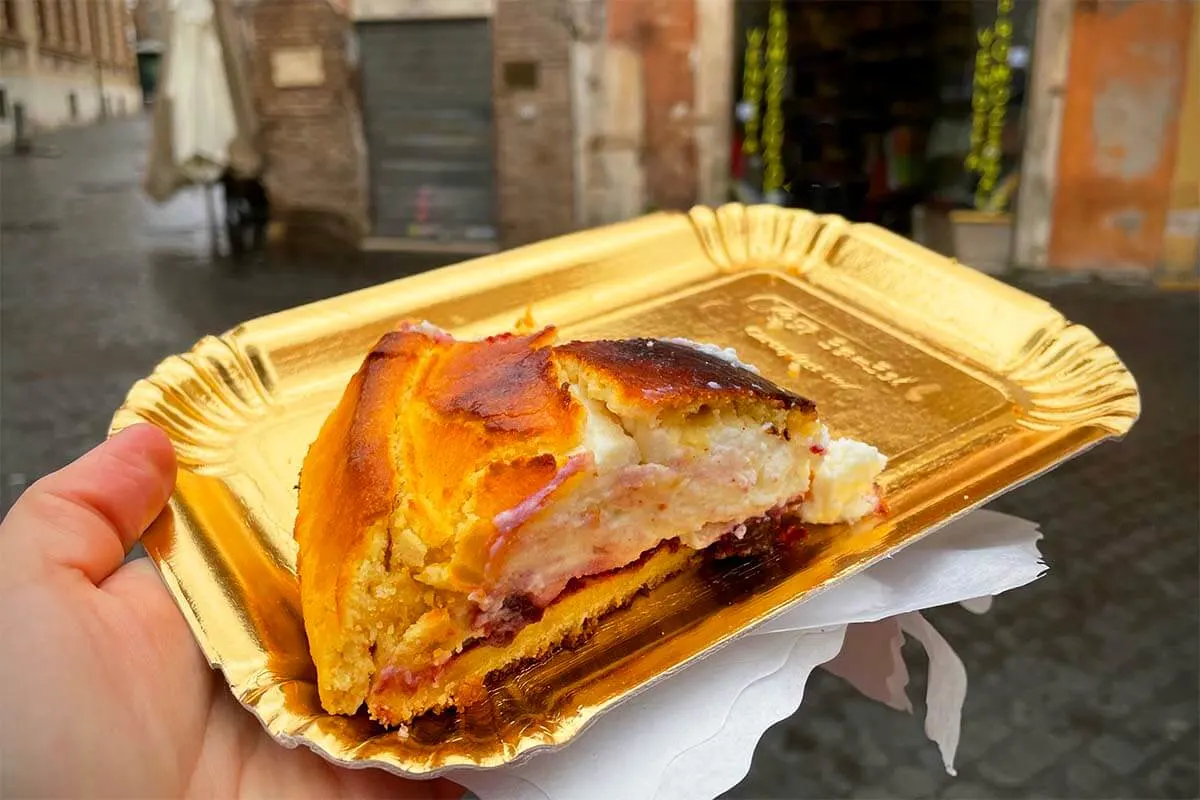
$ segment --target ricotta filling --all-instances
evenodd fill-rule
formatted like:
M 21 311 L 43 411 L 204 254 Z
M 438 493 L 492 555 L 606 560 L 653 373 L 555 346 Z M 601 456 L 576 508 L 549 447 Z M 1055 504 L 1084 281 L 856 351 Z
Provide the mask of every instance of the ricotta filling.
M 807 437 L 780 435 L 769 427 L 726 421 L 715 415 L 682 425 L 657 427 L 633 423 L 627 428 L 599 401 L 579 395 L 590 414 L 581 450 L 563 466 L 564 480 L 582 471 L 585 476 L 564 499 L 547 498 L 535 508 L 523 508 L 520 521 L 505 512 L 495 521 L 516 538 L 495 554 L 502 561 L 486 592 L 473 595 L 481 611 L 476 623 L 483 628 L 503 613 L 504 600 L 517 595 L 544 609 L 560 595 L 571 579 L 624 567 L 663 542 L 674 539 L 691 548 L 704 549 L 728 533 L 745 533 L 744 521 L 783 508 L 798 509 L 801 520 L 815 525 L 855 521 L 873 512 L 880 504 L 875 482 L 887 459 L 872 446 L 850 439 L 831 440 L 824 425 L 815 424 Z

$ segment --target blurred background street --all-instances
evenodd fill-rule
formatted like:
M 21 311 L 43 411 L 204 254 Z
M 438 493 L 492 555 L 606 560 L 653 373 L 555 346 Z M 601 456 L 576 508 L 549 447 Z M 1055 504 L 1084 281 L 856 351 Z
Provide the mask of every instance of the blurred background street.
M 873 223 L 1046 299 L 1115 349 L 1139 381 L 1144 414 L 1125 443 L 1105 445 L 996 501 L 994 508 L 1040 522 L 1049 574 L 977 616 L 953 606 L 928 615 L 964 659 L 970 682 L 954 779 L 922 732 L 924 653 L 911 650 L 913 717 L 886 709 L 824 672 L 814 674 L 800 712 L 767 732 L 748 775 L 727 798 L 1200 798 L 1200 14 L 1200 3 L 1180 0 L 187 0 L 188 15 L 172 0 L 0 0 L 0 510 L 7 510 L 31 483 L 98 443 L 130 386 L 166 357 L 250 318 L 492 252 L 652 212 L 728 202 L 769 203 Z
M 996 503 L 997 508 L 1041 522 L 1050 574 L 1032 586 L 1000 599 L 991 613 L 980 618 L 958 608 L 937 609 L 930 618 L 964 658 L 970 679 L 956 779 L 946 778 L 918 720 L 865 700 L 837 679 L 817 672 L 799 714 L 767 732 L 748 777 L 727 797 L 1188 798 L 1200 796 L 1197 665 L 1200 661 L 1198 500 L 1200 309 L 1195 293 L 1162 291 L 1150 285 L 1029 276 L 1012 280 L 1093 329 L 1125 359 L 1144 391 L 1144 417 L 1124 444 L 1103 446 Z M 99 441 L 129 386 L 164 357 L 248 318 L 419 271 L 456 257 L 422 255 L 272 256 L 238 265 L 210 256 L 203 195 L 196 189 L 157 207 L 141 193 L 149 132 L 147 119 L 136 117 L 42 136 L 44 155 L 0 160 L 0 312 L 3 506 L 6 510 L 26 486 Z M 921 711 L 923 657 L 914 650 L 912 697 Z

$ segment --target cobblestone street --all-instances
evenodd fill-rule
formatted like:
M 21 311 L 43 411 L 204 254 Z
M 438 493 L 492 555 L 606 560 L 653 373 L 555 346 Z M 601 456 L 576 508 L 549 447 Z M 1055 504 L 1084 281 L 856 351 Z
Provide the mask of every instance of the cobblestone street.
M 1121 355 L 1140 382 L 1144 416 L 1125 443 L 1106 445 L 1001 499 L 995 508 L 1041 522 L 1049 574 L 1031 586 L 1000 598 L 987 616 L 947 607 L 928 615 L 966 663 L 970 681 L 955 779 L 944 775 L 935 745 L 924 738 L 921 721 L 866 700 L 833 676 L 815 673 L 800 713 L 767 732 L 748 776 L 727 798 L 1194 798 L 1199 796 L 1200 624 L 1200 390 L 1200 303 L 1195 295 L 1096 283 L 1055 285 L 1028 280 L 1019 285 L 1050 300 L 1071 319 L 1089 326 Z M 0 345 L 0 473 L 0 504 L 6 510 L 27 485 L 98 442 L 130 385 L 166 356 L 254 316 L 423 270 L 436 263 L 432 257 L 375 256 L 338 263 L 273 260 L 239 269 L 210 258 L 202 193 L 188 192 L 161 208 L 144 197 L 139 186 L 149 133 L 145 120 L 138 118 L 47 136 L 41 142 L 58 151 L 42 157 L 0 160 Z M 922 655 L 914 649 L 912 699 L 923 715 Z

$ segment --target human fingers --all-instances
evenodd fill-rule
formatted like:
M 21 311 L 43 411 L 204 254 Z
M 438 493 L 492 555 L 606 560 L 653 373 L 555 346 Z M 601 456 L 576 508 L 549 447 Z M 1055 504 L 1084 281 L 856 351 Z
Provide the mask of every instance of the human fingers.
M 152 425 L 140 424 L 126 429 L 70 464 L 34 483 L 18 500 L 0 526 L 0 545 L 7 553 L 25 553 L 49 565 L 79 570 L 97 585 L 121 565 L 125 555 L 146 528 L 164 508 L 174 486 L 176 465 L 173 448 L 165 434 Z

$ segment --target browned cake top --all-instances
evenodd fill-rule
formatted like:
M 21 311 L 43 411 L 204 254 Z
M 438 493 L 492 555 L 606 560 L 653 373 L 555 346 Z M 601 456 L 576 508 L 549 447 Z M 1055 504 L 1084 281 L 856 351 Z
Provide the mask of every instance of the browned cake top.
M 721 357 L 682 343 L 647 339 L 626 339 L 571 342 L 555 347 L 555 356 L 573 361 L 584 371 L 599 373 L 606 383 L 619 388 L 625 400 L 639 405 L 667 407 L 705 402 L 740 399 L 765 404 L 781 410 L 814 413 L 816 408 L 813 402 L 788 391 L 757 374 Z
M 478 419 L 488 431 L 531 434 L 570 427 L 573 414 L 571 394 L 560 384 L 551 361 L 552 328 L 537 334 L 525 336 L 509 334 L 491 337 L 480 342 L 459 342 L 447 347 L 418 390 L 438 412 L 453 417 Z

